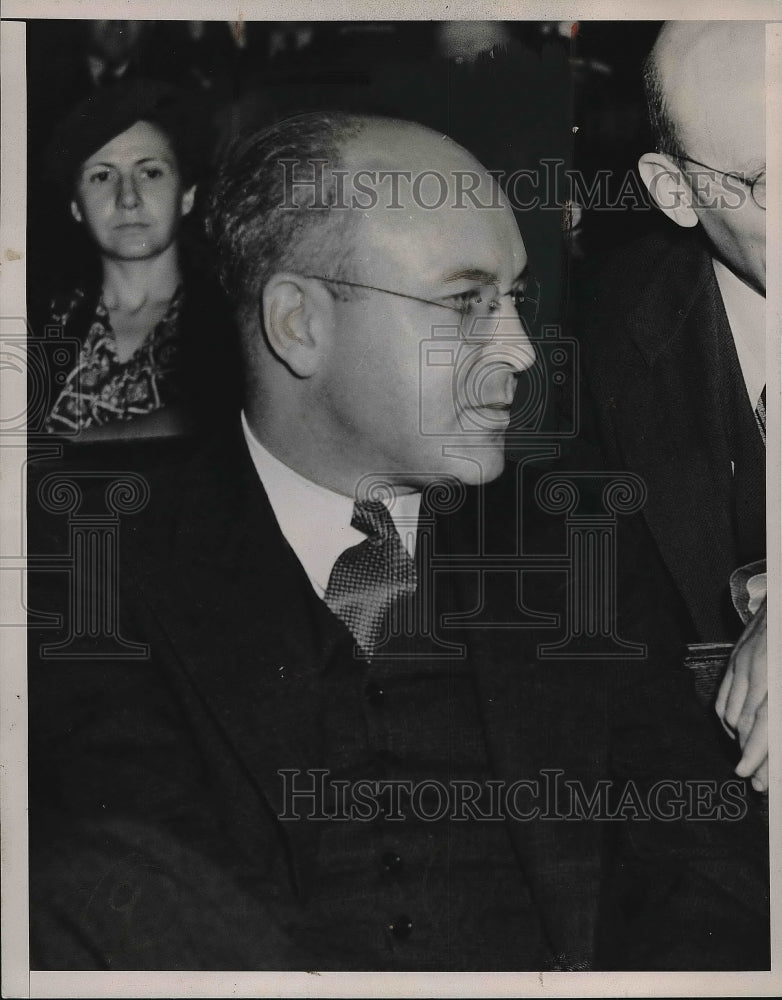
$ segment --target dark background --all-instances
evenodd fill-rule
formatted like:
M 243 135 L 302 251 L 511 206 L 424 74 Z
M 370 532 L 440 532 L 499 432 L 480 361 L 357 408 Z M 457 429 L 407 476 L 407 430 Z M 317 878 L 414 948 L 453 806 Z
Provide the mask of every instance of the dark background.
M 123 66 L 122 76 L 169 80 L 189 88 L 202 104 L 204 123 L 215 135 L 215 152 L 238 128 L 265 124 L 304 110 L 327 108 L 368 111 L 419 121 L 452 136 L 492 170 L 538 169 L 542 160 L 558 161 L 556 190 L 537 188 L 544 207 L 517 211 L 519 225 L 542 291 L 538 330 L 555 325 L 568 337 L 578 337 L 580 307 L 572 289 L 589 287 L 589 274 L 606 256 L 662 221 L 643 196 L 633 208 L 614 204 L 641 152 L 648 148 L 640 70 L 661 22 L 493 22 L 466 26 L 451 22 L 246 22 L 240 47 L 228 22 L 109 22 L 34 20 L 27 22 L 28 112 L 28 312 L 34 336 L 43 336 L 51 298 L 97 275 L 98 259 L 71 218 L 67 203 L 44 178 L 46 147 L 54 126 L 74 105 L 98 87 L 112 86 L 111 73 L 94 80 L 89 63 L 91 52 Z M 586 207 L 576 228 L 568 228 L 566 170 L 577 170 L 588 188 L 599 171 L 608 171 L 608 204 Z M 185 254 L 208 261 L 196 211 L 184 221 L 182 241 Z M 528 429 L 541 430 L 538 418 Z
M 126 74 L 176 81 L 200 93 L 224 137 L 245 122 L 263 123 L 306 109 L 329 107 L 379 111 L 417 120 L 444 131 L 473 151 L 490 169 L 536 168 L 542 158 L 555 158 L 580 171 L 588 184 L 597 170 L 611 170 L 610 189 L 615 193 L 647 144 L 639 70 L 660 22 L 579 22 L 577 32 L 565 38 L 553 22 L 496 23 L 494 29 L 505 36 L 506 45 L 474 59 L 446 54 L 441 34 L 449 25 L 431 22 L 253 22 L 246 25 L 245 47 L 237 49 L 226 22 L 202 22 L 202 36 L 194 38 L 188 22 L 135 22 L 140 34 L 134 41 Z M 91 264 L 66 208 L 40 178 L 45 146 L 56 121 L 95 87 L 87 68 L 91 21 L 28 21 L 29 235 L 31 297 L 48 297 L 57 285 L 70 282 Z M 585 211 L 577 235 L 563 238 L 561 214 L 554 209 L 520 212 L 519 224 L 545 291 L 542 320 L 561 320 L 568 262 L 601 254 L 655 225 L 655 212 L 625 209 L 603 210 L 596 207 Z

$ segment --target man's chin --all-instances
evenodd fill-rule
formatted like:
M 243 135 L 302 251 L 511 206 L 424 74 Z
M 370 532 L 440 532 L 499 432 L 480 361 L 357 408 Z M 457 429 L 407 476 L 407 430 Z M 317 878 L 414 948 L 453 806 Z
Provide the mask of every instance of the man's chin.
M 480 486 L 495 480 L 504 472 L 505 462 L 504 449 L 476 449 L 473 453 L 454 460 L 450 473 L 467 486 Z

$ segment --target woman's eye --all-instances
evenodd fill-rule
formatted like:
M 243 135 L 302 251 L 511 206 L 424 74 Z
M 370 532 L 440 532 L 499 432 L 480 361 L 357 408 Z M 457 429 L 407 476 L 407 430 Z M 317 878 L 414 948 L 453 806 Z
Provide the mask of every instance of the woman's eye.
M 87 178 L 87 182 L 92 185 L 99 185 L 105 183 L 110 177 L 110 170 L 100 170 L 89 174 Z
M 155 166 L 148 166 L 143 169 L 142 175 L 148 179 L 156 179 L 163 176 L 163 169 L 159 167 Z

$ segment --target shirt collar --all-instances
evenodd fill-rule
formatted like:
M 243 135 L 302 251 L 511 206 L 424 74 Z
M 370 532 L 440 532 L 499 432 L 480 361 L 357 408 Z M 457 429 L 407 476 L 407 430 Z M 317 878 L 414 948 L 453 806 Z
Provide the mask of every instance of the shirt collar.
M 754 408 L 766 383 L 766 298 L 743 281 L 721 262 L 714 258 L 713 265 L 720 292 L 733 336 L 740 366 L 749 397 Z
M 242 411 L 241 421 L 250 456 L 267 495 L 283 535 L 294 551 L 318 595 L 323 596 L 334 564 L 343 551 L 363 541 L 366 537 L 364 533 L 351 527 L 354 499 L 310 481 L 272 455 L 255 437 Z M 399 534 L 412 557 L 415 550 L 416 531 L 421 498 L 420 493 L 399 494 L 386 503 Z

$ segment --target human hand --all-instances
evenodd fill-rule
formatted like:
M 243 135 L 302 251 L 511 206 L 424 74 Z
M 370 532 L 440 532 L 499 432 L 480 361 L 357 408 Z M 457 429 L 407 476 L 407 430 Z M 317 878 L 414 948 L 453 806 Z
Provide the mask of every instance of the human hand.
M 717 698 L 715 708 L 726 730 L 738 739 L 743 754 L 735 772 L 741 777 L 751 778 L 753 787 L 760 792 L 768 792 L 768 747 L 767 606 L 765 598 L 757 612 L 750 621 L 733 649 Z

